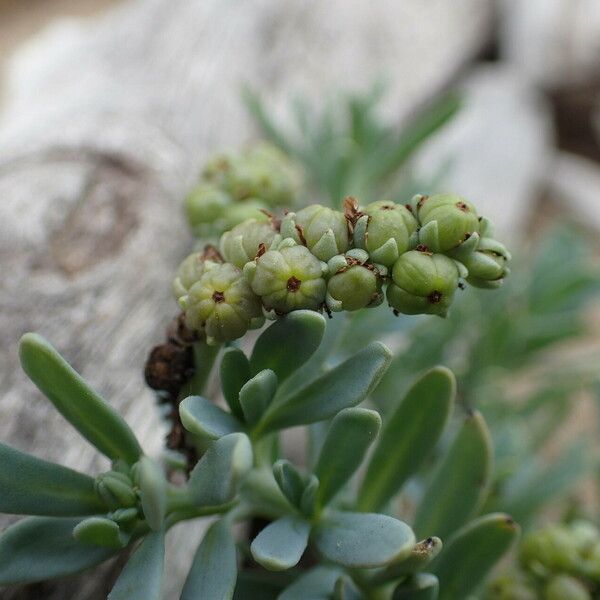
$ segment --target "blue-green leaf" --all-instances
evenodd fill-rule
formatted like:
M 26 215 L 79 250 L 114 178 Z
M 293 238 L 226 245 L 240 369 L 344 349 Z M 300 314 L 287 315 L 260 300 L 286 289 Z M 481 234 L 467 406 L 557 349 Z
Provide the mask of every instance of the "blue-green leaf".
M 360 491 L 358 505 L 363 511 L 380 510 L 401 488 L 408 478 L 416 472 L 434 447 L 443 432 L 453 408 L 456 387 L 454 375 L 447 368 L 437 367 L 426 373 L 411 387 L 402 401 L 388 418 L 372 457 Z
M 278 600 L 330 600 L 335 586 L 336 582 L 342 573 L 339 569 L 329 566 L 318 566 L 303 574 L 285 589 L 278 598 Z
M 200 396 L 191 396 L 184 399 L 179 406 L 179 411 L 182 423 L 188 431 L 204 439 L 211 440 L 217 439 L 228 434 L 241 431 L 242 427 L 241 423 L 232 415 L 217 406 L 209 400 Z
M 62 466 L 36 458 L 0 443 L 0 513 L 58 516 L 72 516 L 94 514 L 105 512 L 106 508 L 94 490 L 94 480 L 88 476 Z
M 115 521 L 104 517 L 90 517 L 79 523 L 73 530 L 73 535 L 76 540 L 84 544 L 89 544 L 117 550 L 125 547 L 128 543 L 131 536 L 123 532 Z
M 136 465 L 142 508 L 147 522 L 152 529 L 156 531 L 162 528 L 167 506 L 166 490 L 167 484 L 162 470 L 158 464 L 147 456 L 143 456 Z
M 230 600 L 233 596 L 236 583 L 237 571 L 236 549 L 227 521 L 219 520 L 209 528 L 197 550 L 181 596 L 181 600 L 215 599 L 224 600 Z
M 260 372 L 244 384 L 239 393 L 239 400 L 246 422 L 249 426 L 253 426 L 259 421 L 270 404 L 276 392 L 278 382 L 277 377 L 272 370 L 267 369 Z
M 381 424 L 381 418 L 376 411 L 357 407 L 342 410 L 333 419 L 319 457 L 315 473 L 320 482 L 317 495 L 317 505 L 322 506 L 328 503 L 342 487 L 353 475 L 360 465 L 368 448 L 378 434 Z
M 337 580 L 335 584 L 332 600 L 364 600 L 364 597 L 360 591 L 348 575 L 341 575 Z
M 262 370 L 269 369 L 275 372 L 279 381 L 283 382 L 288 376 L 305 363 L 320 345 L 325 329 L 325 318 L 315 311 L 299 310 L 290 313 L 277 321 L 265 330 L 256 342 L 251 357 L 250 362 L 252 373 L 257 373 Z
M 232 433 L 221 438 L 211 444 L 206 452 L 191 472 L 188 488 L 195 504 L 199 506 L 217 506 L 228 503 L 234 498 L 239 483 L 251 469 L 253 460 L 252 447 L 247 436 L 241 433 Z
M 114 554 L 115 550 L 81 543 L 74 538 L 72 534 L 74 528 L 81 519 L 45 517 L 28 517 L 7 528 L 0 536 L 0 585 L 34 582 L 73 574 L 102 562 Z
M 439 583 L 438 579 L 435 575 L 428 573 L 419 573 L 397 587 L 393 592 L 392 600 L 437 600 L 439 592 Z
M 57 410 L 78 430 L 81 435 L 112 460 L 122 459 L 133 465 L 143 452 L 133 432 L 119 414 L 90 387 L 83 379 L 58 353 L 48 342 L 39 335 L 28 333 L 21 338 L 20 347 L 20 358 L 23 369 L 32 381 L 54 405 Z
M 119 576 L 112 590 L 108 596 L 107 600 L 160 600 L 164 566 L 165 547 L 164 542 L 164 531 L 150 533 L 145 537 L 132 555 Z
M 390 351 L 381 343 L 374 342 L 313 382 L 285 398 L 272 404 L 259 424 L 257 430 L 264 433 L 297 425 L 312 423 L 330 418 L 345 408 L 357 405 L 369 395 L 381 378 L 391 359 Z
M 507 552 L 519 535 L 519 528 L 510 517 L 504 514 L 494 513 L 476 519 L 455 533 L 445 545 L 443 550 L 432 564 L 430 570 L 438 577 L 440 584 L 439 600 L 455 600 L 459 598 L 465 598 L 483 582 L 491 570 Z
M 239 420 L 243 420 L 243 414 L 239 399 L 239 394 L 242 387 L 251 377 L 250 363 L 243 351 L 238 348 L 231 347 L 225 349 L 221 362 L 220 369 L 220 378 L 221 388 L 225 399 L 233 415 Z
M 445 457 L 436 471 L 419 504 L 415 518 L 414 530 L 421 537 L 438 536 L 445 539 L 474 515 L 485 499 L 492 471 L 493 452 L 490 435 L 481 413 L 473 412 L 467 418 Z
M 288 569 L 296 565 L 299 561 L 306 548 L 310 531 L 309 523 L 299 518 L 291 516 L 285 516 L 271 523 L 261 531 L 251 544 L 251 553 L 255 560 L 265 568 L 272 571 L 279 571 Z
M 415 536 L 409 526 L 402 522 L 386 515 L 367 513 L 332 512 L 322 519 L 315 529 L 313 536 L 316 546 L 325 559 L 341 565 L 353 568 L 372 568 L 382 566 L 409 555 L 415 543 Z
M 301 500 L 306 484 L 306 479 L 298 470 L 298 469 L 287 460 L 281 459 L 274 463 L 273 468 L 273 475 L 281 491 L 288 500 L 293 506 L 299 508 Z

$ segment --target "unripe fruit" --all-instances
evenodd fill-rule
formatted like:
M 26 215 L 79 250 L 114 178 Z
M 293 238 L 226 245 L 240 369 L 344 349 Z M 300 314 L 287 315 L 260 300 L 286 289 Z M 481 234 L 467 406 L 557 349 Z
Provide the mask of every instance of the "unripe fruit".
M 390 267 L 401 255 L 407 251 L 416 232 L 418 224 L 411 212 L 405 206 L 389 201 L 379 201 L 370 204 L 357 214 L 358 218 L 354 226 L 354 242 L 357 247 L 365 249 L 369 253 L 371 261 Z
M 420 196 L 416 201 L 417 216 L 421 226 L 419 233 L 419 241 L 433 252 L 446 252 L 458 246 L 479 230 L 479 219 L 474 206 L 465 199 L 453 194 L 439 194 L 431 196 Z
M 185 203 L 186 216 L 191 227 L 196 228 L 202 225 L 211 224 L 222 218 L 226 211 L 227 207 L 231 205 L 231 198 L 218 187 L 209 183 L 201 183 L 192 190 L 188 196 Z
M 248 262 L 254 260 L 258 252 L 261 247 L 268 249 L 276 238 L 278 238 L 276 228 L 272 220 L 265 216 L 264 220 L 251 219 L 239 224 L 229 231 L 224 233 L 221 238 L 220 245 L 221 252 L 226 260 L 241 269 Z
M 502 256 L 491 251 L 479 250 L 470 253 L 461 261 L 468 270 L 467 282 L 475 287 L 484 288 L 495 288 L 500 286 L 504 278 L 509 273 L 506 264 L 506 259 Z
M 244 269 L 244 273 L 250 282 L 252 289 L 261 299 L 266 309 L 282 314 L 299 309 L 319 310 L 325 300 L 326 284 L 324 277 L 326 270 L 326 265 L 317 259 L 306 247 L 299 245 L 284 245 L 289 240 L 284 240 L 284 244 L 277 250 L 270 250 L 258 256 L 256 260 L 247 264 Z
M 344 213 L 317 204 L 313 204 L 295 213 L 288 213 L 281 223 L 281 236 L 291 238 L 299 244 L 306 245 L 318 259 L 326 262 L 334 256 L 345 252 L 349 246 L 349 238 L 348 225 Z
M 544 595 L 544 600 L 593 600 L 590 592 L 576 578 L 566 575 L 556 575 L 551 579 L 546 587 Z
M 205 332 L 207 344 L 215 344 L 236 339 L 244 335 L 249 329 L 260 325 L 263 321 L 262 310 L 259 298 L 253 293 L 241 270 L 229 263 L 218 264 L 210 263 L 199 281 L 191 287 L 187 295 L 180 298 L 180 305 L 185 312 L 186 324 L 190 329 Z
M 390 305 L 395 311 L 406 314 L 434 314 L 445 316 L 451 304 L 458 285 L 459 275 L 456 263 L 451 259 L 443 255 L 417 251 L 409 251 L 402 255 L 394 265 L 392 271 L 392 281 L 387 288 L 387 298 Z
M 215 246 L 207 245 L 203 251 L 193 253 L 186 257 L 180 264 L 177 270 L 175 278 L 172 285 L 173 294 L 177 300 L 184 296 L 195 283 L 199 281 L 205 271 L 207 261 L 217 263 L 222 262 L 222 258 Z

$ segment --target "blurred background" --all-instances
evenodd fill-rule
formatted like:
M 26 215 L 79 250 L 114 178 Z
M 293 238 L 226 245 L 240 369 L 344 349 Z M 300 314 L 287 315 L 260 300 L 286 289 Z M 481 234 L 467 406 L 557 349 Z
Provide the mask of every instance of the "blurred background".
M 304 140 L 297 114 L 298 98 L 311 107 L 315 124 L 323 111 L 342 118 L 353 99 L 365 99 L 379 83 L 385 90 L 368 113 L 406 140 L 423 114 L 429 115 L 449 93 L 460 99 L 460 109 L 419 139 L 398 169 L 404 194 L 410 187 L 450 189 L 469 198 L 497 225 L 497 236 L 517 249 L 514 276 L 498 300 L 475 294 L 442 326 L 425 319 L 404 338 L 395 337 L 399 357 L 385 384 L 397 390 L 430 363 L 444 362 L 458 373 L 463 404 L 482 407 L 496 432 L 498 506 L 511 505 L 526 521 L 551 494 L 567 498 L 568 510 L 586 510 L 596 502 L 596 470 L 600 341 L 600 313 L 598 309 L 600 202 L 600 3 L 596 0 L 385 0 L 348 3 L 341 0 L 280 1 L 110 0 L 0 0 L 0 398 L 0 439 L 19 448 L 84 470 L 99 471 L 106 465 L 68 431 L 18 370 L 17 341 L 25 330 L 42 332 L 126 416 L 150 451 L 160 451 L 164 429 L 142 376 L 145 358 L 175 312 L 169 285 L 174 268 L 193 244 L 183 217 L 183 202 L 210 154 L 273 133 L 241 99 L 244 84 L 260 98 L 264 112 L 293 140 Z M 76 580 L 4 593 L 3 598 L 102 598 L 115 572 L 109 564 L 104 578 Z M 190 561 L 184 544 L 168 569 L 171 590 L 176 589 Z M 528 469 L 537 474 L 537 482 L 523 476 L 505 490 L 501 482 L 535 455 Z M 331 152 L 348 142 L 360 145 L 341 121 Z M 563 465 L 551 477 L 542 465 Z M 325 192 L 316 185 L 310 191 L 317 199 Z M 527 503 L 536 488 L 539 502 Z M 307 148 L 319 151 L 314 137 Z M 385 410 L 384 391 L 377 400 Z

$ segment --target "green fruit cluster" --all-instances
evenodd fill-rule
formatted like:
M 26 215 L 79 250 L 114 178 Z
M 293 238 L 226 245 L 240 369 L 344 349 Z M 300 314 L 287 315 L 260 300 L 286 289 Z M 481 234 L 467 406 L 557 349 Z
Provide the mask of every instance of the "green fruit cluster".
M 406 206 L 385 200 L 362 206 L 353 198 L 346 198 L 343 212 L 316 204 L 286 214 L 280 220 L 269 214 L 261 214 L 236 225 L 221 236 L 219 249 L 211 248 L 187 257 L 179 267 L 173 288 L 190 328 L 203 333 L 211 343 L 220 343 L 241 337 L 249 328 L 262 325 L 263 316 L 274 318 L 299 309 L 331 312 L 352 311 L 379 306 L 386 297 L 395 314 L 431 314 L 445 316 L 463 279 L 477 287 L 496 288 L 508 273 L 509 254 L 505 247 L 493 238 L 489 222 L 479 217 L 471 203 L 457 196 L 441 194 L 433 196 L 417 196 Z M 211 169 L 212 177 L 218 180 L 218 170 L 215 164 Z
M 200 181 L 186 198 L 185 208 L 187 219 L 194 233 L 199 236 L 208 236 L 228 230 L 249 218 L 264 219 L 263 211 L 269 211 L 282 206 L 295 206 L 301 184 L 301 176 L 294 164 L 278 148 L 266 143 L 261 143 L 240 152 L 220 154 L 211 158 L 204 168 Z

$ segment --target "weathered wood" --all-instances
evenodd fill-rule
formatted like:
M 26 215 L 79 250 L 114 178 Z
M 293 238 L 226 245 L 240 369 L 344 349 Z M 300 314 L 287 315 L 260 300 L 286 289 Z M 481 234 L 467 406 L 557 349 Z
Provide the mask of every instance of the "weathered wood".
M 237 145 L 252 136 L 252 127 L 239 100 L 239 85 L 245 81 L 264 92 L 283 117 L 289 96 L 297 92 L 317 98 L 334 89 L 365 89 L 382 72 L 393 77 L 387 108 L 399 119 L 451 79 L 485 40 L 492 2 L 477 0 L 348 3 L 342 0 L 308 1 L 138 0 L 93 23 L 59 23 L 32 42 L 13 61 L 8 100 L 0 124 L 0 339 L 0 439 L 27 451 L 93 473 L 106 468 L 107 463 L 73 433 L 18 369 L 17 340 L 29 329 L 43 334 L 126 416 L 150 454 L 159 452 L 164 430 L 142 376 L 144 360 L 151 346 L 163 338 L 163 330 L 176 309 L 168 291 L 172 270 L 191 244 L 181 216 L 181 201 L 207 153 L 223 146 Z M 106 593 L 108 576 L 95 575 L 5 594 L 4 598 L 102 598 Z M 165 598 L 175 598 L 197 539 L 186 526 L 186 537 L 171 546 Z

